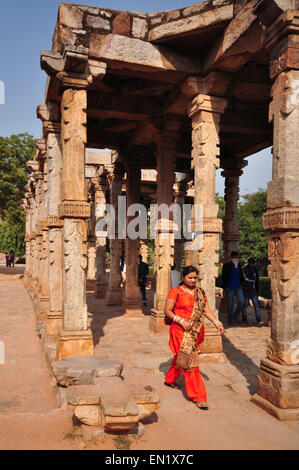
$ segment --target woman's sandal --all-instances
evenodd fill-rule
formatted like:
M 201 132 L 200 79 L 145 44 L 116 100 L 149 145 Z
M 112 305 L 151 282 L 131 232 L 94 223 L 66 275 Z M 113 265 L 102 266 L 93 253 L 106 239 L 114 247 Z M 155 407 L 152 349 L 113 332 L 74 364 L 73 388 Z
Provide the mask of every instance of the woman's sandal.
M 165 380 L 164 384 L 169 387 L 176 389 L 181 389 L 181 387 L 177 384 L 175 382 L 173 383 L 167 383 Z
M 209 408 L 207 402 L 201 401 L 194 401 L 195 405 L 200 409 L 204 410 L 208 410 Z

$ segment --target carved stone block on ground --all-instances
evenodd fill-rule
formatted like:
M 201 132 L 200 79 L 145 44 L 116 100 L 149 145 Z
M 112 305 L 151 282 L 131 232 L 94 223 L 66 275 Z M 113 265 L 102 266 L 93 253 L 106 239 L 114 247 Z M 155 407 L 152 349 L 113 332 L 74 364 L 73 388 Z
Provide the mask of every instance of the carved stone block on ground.
M 90 385 L 99 383 L 101 377 L 109 377 L 118 376 L 122 373 L 123 366 L 122 362 L 115 360 L 106 360 L 91 356 L 75 356 L 71 357 L 65 358 L 60 361 L 56 361 L 53 366 L 53 371 L 58 383 L 63 386 L 78 385 Z

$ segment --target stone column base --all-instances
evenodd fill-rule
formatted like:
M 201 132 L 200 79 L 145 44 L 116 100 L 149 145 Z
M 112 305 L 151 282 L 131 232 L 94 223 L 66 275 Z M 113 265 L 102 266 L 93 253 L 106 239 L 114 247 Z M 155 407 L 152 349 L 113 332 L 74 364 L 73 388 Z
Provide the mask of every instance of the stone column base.
M 203 343 L 199 344 L 199 349 L 202 354 L 208 354 L 221 353 L 222 351 L 222 337 L 218 334 L 218 330 L 216 328 L 212 327 L 205 326 L 205 335 Z
M 293 410 L 290 415 L 294 414 L 296 410 L 299 414 L 299 365 L 284 365 L 274 362 L 267 358 L 261 359 L 260 371 L 257 378 L 258 384 L 258 396 L 269 402 L 267 411 L 270 409 L 274 409 L 272 405 L 278 409 L 289 410 Z M 285 413 L 277 412 L 277 417 Z M 261 400 L 256 400 L 260 403 L 265 403 Z
M 142 317 L 144 316 L 142 308 L 142 304 L 140 300 L 138 299 L 126 299 L 125 297 L 123 304 L 123 310 L 124 316 L 133 317 Z
M 169 325 L 165 325 L 164 320 L 164 312 L 153 309 L 151 309 L 151 315 L 149 323 L 149 330 L 155 333 L 163 332 L 167 332 L 169 329 Z
M 285 409 L 284 409 L 277 407 L 271 403 L 267 400 L 257 394 L 256 394 L 251 398 L 251 402 L 255 404 L 273 416 L 281 421 L 284 421 L 299 420 L 299 408 Z
M 57 348 L 56 360 L 59 361 L 65 357 L 76 356 L 90 356 L 94 355 L 94 348 L 92 336 L 92 333 L 90 329 L 77 331 L 63 330 L 63 329 L 59 331 L 59 337 L 58 341 Z
M 107 282 L 99 281 L 95 283 L 96 284 L 94 292 L 94 297 L 97 298 L 106 298 L 107 292 L 108 283 Z
M 87 279 L 86 282 L 86 290 L 89 291 L 94 291 L 96 287 L 96 279 Z
M 46 334 L 50 336 L 54 336 L 57 335 L 62 328 L 63 324 L 63 319 L 62 312 L 60 311 L 50 311 L 47 316 L 46 327 Z
M 117 306 L 122 305 L 123 290 L 121 287 L 117 288 L 109 288 L 108 286 L 106 301 L 106 305 L 109 306 Z

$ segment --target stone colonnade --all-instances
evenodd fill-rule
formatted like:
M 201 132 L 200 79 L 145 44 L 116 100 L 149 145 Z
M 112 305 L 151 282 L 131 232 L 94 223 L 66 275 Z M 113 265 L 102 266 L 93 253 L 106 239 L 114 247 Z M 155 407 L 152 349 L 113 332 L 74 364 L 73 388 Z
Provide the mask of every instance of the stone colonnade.
M 47 317 L 47 333 L 58 335 L 57 358 L 75 355 L 93 355 L 92 335 L 87 323 L 86 288 L 86 277 L 95 278 L 95 297 L 106 297 L 107 305 L 123 305 L 124 314 L 130 316 L 142 315 L 139 291 L 137 285 L 136 258 L 139 252 L 139 242 L 126 238 L 127 278 L 125 290 L 121 287 L 120 258 L 123 248 L 123 240 L 117 237 L 109 240 L 111 257 L 109 279 L 105 270 L 106 233 L 94 238 L 94 221 L 90 221 L 91 208 L 101 218 L 105 215 L 97 212 L 97 206 L 103 202 L 107 193 L 118 218 L 118 196 L 122 194 L 125 171 L 127 175 L 126 191 L 128 205 L 139 201 L 141 163 L 130 155 L 130 148 L 119 149 L 120 160 L 103 174 L 102 170 L 90 180 L 92 199 L 88 197 L 85 173 L 85 149 L 87 142 L 87 90 L 93 80 L 100 80 L 106 72 L 106 65 L 99 61 L 89 59 L 87 50 L 68 49 L 63 58 L 54 58 L 48 69 L 60 83 L 61 105 L 50 101 L 39 107 L 38 114 L 43 122 L 43 138 L 36 142 L 37 148 L 34 161 L 27 163 L 32 171 L 27 189 L 26 202 L 26 263 L 25 281 L 33 290 L 40 307 L 40 314 Z M 299 348 L 298 343 L 299 325 L 298 272 L 299 244 L 298 147 L 298 91 L 299 87 L 298 52 L 298 17 L 295 10 L 284 11 L 279 8 L 271 8 L 272 1 L 257 0 L 253 9 L 265 28 L 265 49 L 271 57 L 270 75 L 273 82 L 269 115 L 274 130 L 273 151 L 273 178 L 268 191 L 268 208 L 264 218 L 264 227 L 270 232 L 269 251 L 272 298 L 272 314 L 271 337 L 267 350 L 267 357 L 262 359 L 258 382 L 258 393 L 253 400 L 281 419 L 298 418 L 299 414 Z M 210 306 L 217 318 L 215 303 L 215 280 L 217 272 L 219 234 L 222 230 L 221 222 L 217 217 L 218 207 L 215 201 L 215 173 L 219 166 L 220 120 L 228 104 L 225 98 L 231 79 L 230 74 L 215 71 L 207 74 L 205 78 L 189 77 L 181 86 L 182 94 L 188 98 L 187 112 L 192 126 L 192 167 L 194 174 L 194 207 L 202 207 L 202 217 L 199 224 L 193 211 L 192 229 L 200 245 L 194 250 L 186 250 L 185 259 L 198 267 L 200 282 L 207 294 Z M 157 126 L 153 134 L 157 173 L 156 203 L 170 207 L 174 201 L 183 202 L 184 188 L 175 182 L 177 139 L 181 122 L 172 115 L 165 114 L 153 127 Z M 183 246 L 174 239 L 172 219 L 164 215 L 159 215 L 155 245 L 156 290 L 149 328 L 156 333 L 163 328 L 164 306 L 167 293 L 170 287 L 170 269 L 175 259 L 178 264 Z M 230 252 L 238 248 L 239 236 L 238 222 L 236 217 L 239 178 L 246 163 L 237 154 L 220 158 L 226 189 L 226 212 L 223 237 L 224 247 L 224 260 L 228 261 Z M 213 353 L 215 359 L 222 350 L 221 338 L 207 321 L 206 338 L 201 349 L 201 353 Z M 71 67 L 73 59 L 76 66 L 74 72 Z M 127 223 L 131 222 L 131 215 L 127 215 Z M 90 261 L 88 273 L 88 253 Z

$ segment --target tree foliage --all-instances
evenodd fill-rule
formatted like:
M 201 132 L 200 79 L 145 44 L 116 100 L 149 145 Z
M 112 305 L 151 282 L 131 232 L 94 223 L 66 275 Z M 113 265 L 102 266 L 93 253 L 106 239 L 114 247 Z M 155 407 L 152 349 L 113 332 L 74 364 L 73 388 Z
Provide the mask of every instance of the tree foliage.
M 6 137 L 0 137 L 0 216 L 1 220 L 0 231 L 0 251 L 5 252 L 13 250 L 17 256 L 23 255 L 25 247 L 24 241 L 25 231 L 25 218 L 21 204 L 25 194 L 25 187 L 27 183 L 27 171 L 26 162 L 33 157 L 35 148 L 33 137 L 27 133 L 23 133 Z
M 268 262 L 267 245 L 268 247 L 268 235 L 263 226 L 263 215 L 266 211 L 267 205 L 266 207 L 267 192 L 261 189 L 255 193 L 244 196 L 243 195 L 244 201 L 238 204 L 238 213 L 239 227 L 241 235 L 239 250 L 240 256 L 243 260 L 247 261 L 250 256 L 256 258 L 258 267 L 262 268 L 267 266 Z

